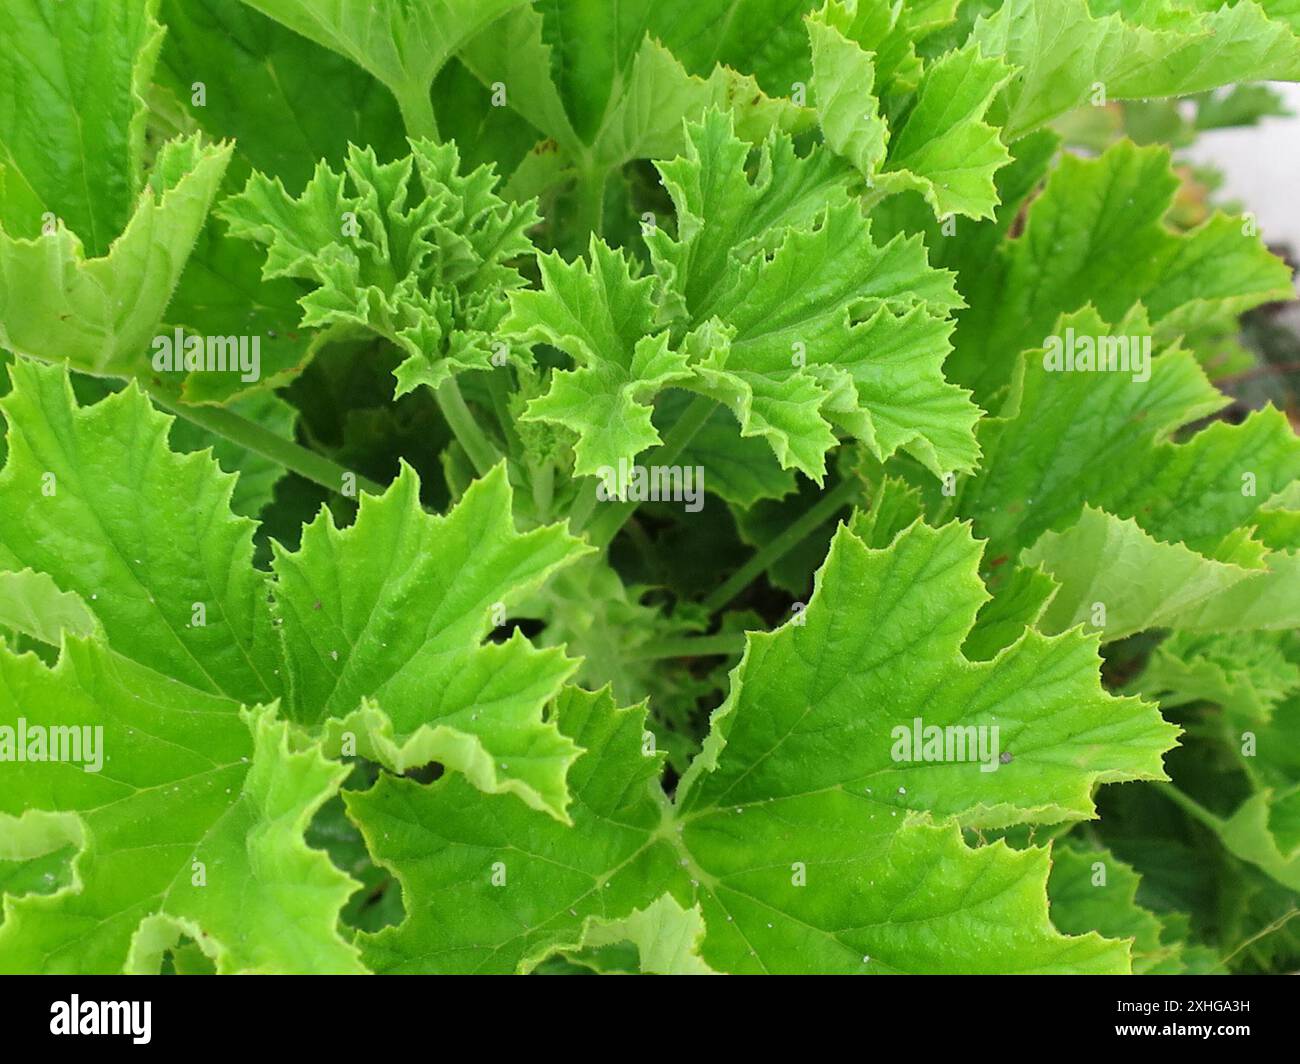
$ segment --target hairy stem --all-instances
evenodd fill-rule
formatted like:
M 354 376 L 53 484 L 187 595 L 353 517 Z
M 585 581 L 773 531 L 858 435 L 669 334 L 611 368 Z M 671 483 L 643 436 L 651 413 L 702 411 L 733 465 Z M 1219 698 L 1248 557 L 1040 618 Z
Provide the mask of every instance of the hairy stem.
M 1224 820 L 1207 809 L 1193 798 L 1185 793 L 1172 782 L 1158 782 L 1154 784 L 1154 789 L 1177 805 L 1190 816 L 1212 829 L 1222 828 Z
M 510 411 L 511 380 L 508 368 L 496 368 L 488 374 L 488 388 L 493 410 L 508 448 L 516 453 L 523 454 L 523 447 Z
M 580 171 L 577 181 L 576 196 L 577 208 L 575 218 L 574 230 L 580 245 L 584 249 L 589 235 L 601 236 L 603 232 L 603 215 L 607 173 L 602 168 Z
M 578 535 L 586 525 L 595 508 L 600 481 L 598 477 L 586 477 L 583 485 L 570 510 L 569 520 L 571 534 Z
M 800 543 L 843 507 L 853 501 L 862 486 L 855 480 L 851 478 L 842 481 L 801 516 L 759 550 L 735 573 L 703 601 L 709 613 L 721 609 L 762 573 Z
M 534 467 L 532 473 L 532 493 L 538 520 L 544 523 L 550 521 L 550 513 L 554 496 L 554 465 L 548 460 L 539 467 Z
M 431 100 L 429 86 L 411 87 L 396 96 L 402 120 L 407 133 L 412 138 L 424 138 L 436 141 L 440 140 L 438 124 Z
M 351 471 L 296 443 L 276 435 L 260 425 L 222 407 L 182 403 L 156 389 L 150 389 L 150 395 L 157 404 L 172 413 L 334 492 L 343 492 L 346 477 L 352 478 L 357 488 L 377 496 L 386 490 L 379 484 Z
M 484 475 L 501 460 L 501 454 L 485 434 L 467 405 L 454 378 L 449 378 L 437 387 L 435 395 L 439 407 L 458 441 L 468 456 L 478 475 Z

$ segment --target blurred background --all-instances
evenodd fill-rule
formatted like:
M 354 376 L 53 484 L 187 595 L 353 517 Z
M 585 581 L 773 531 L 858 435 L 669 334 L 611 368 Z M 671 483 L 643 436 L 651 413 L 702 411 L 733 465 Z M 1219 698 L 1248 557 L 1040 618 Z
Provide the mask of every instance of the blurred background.
M 1300 266 L 1300 84 L 1274 83 L 1266 85 L 1240 87 L 1220 97 L 1243 96 L 1253 105 L 1231 117 L 1247 120 L 1247 124 L 1204 129 L 1182 153 L 1216 204 L 1235 204 L 1254 214 L 1266 243 L 1295 267 Z M 1293 424 L 1300 428 L 1300 303 L 1264 306 L 1247 315 L 1243 341 L 1256 364 L 1227 367 L 1217 384 L 1252 409 L 1270 400 L 1287 411 Z
M 1276 95 L 1281 109 L 1293 112 L 1289 115 L 1263 114 L 1254 125 L 1209 129 L 1185 154 L 1197 165 L 1218 169 L 1223 179 L 1221 192 L 1228 198 L 1239 201 L 1256 214 L 1262 231 L 1270 242 L 1300 248 L 1300 135 L 1300 84 L 1276 83 L 1258 87 Z

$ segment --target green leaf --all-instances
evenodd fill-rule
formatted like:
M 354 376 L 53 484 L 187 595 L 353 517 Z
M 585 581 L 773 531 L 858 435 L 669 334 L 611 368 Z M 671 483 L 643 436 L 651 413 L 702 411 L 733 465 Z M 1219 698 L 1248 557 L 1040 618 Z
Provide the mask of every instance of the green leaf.
M 98 625 L 94 616 L 75 593 L 63 592 L 47 574 L 26 570 L 0 572 L 0 627 L 11 629 L 52 646 L 60 646 L 64 631 L 73 636 L 88 637 L 97 633 Z
M 819 0 L 749 0 L 742 13 L 728 0 L 677 0 L 645 3 L 648 31 L 664 43 L 692 72 L 702 74 L 718 63 L 753 75 L 767 94 L 784 95 L 793 92 L 796 82 L 807 79 L 807 42 L 800 16 L 819 5 Z
M 1232 855 L 1255 866 L 1291 891 L 1300 890 L 1300 755 L 1300 648 L 1292 630 L 1282 635 L 1260 634 L 1190 638 L 1176 635 L 1163 644 L 1147 670 L 1132 686 L 1157 695 L 1165 705 L 1181 706 L 1208 701 L 1222 706 L 1223 714 L 1212 718 L 1209 731 L 1238 767 L 1248 787 L 1244 794 L 1233 787 L 1233 801 L 1215 803 L 1223 812 L 1212 811 L 1180 789 L 1166 792 L 1183 810 L 1216 834 Z
M 263 257 L 257 247 L 228 236 L 222 223 L 210 218 L 190 255 L 166 313 L 170 327 L 163 326 L 162 334 L 173 338 L 178 327 L 184 336 L 244 338 L 250 354 L 242 364 L 233 350 L 228 371 L 211 371 L 206 366 L 187 371 L 178 344 L 172 344 L 170 364 L 163 356 L 152 359 L 153 377 L 168 386 L 176 382 L 186 403 L 229 405 L 247 397 L 244 409 L 271 409 L 266 401 L 270 391 L 295 379 L 330 335 L 301 327 L 300 286 L 290 278 L 261 279 Z M 280 418 L 270 418 L 266 427 L 279 427 Z
M 625 92 L 605 116 L 590 150 L 594 165 L 611 170 L 638 158 L 664 158 L 676 155 L 682 146 L 683 122 L 697 119 L 711 108 L 726 108 L 734 113 L 738 128 L 750 140 L 760 140 L 771 130 L 799 131 L 809 125 L 810 117 L 785 99 L 770 100 L 762 94 L 753 80 L 719 65 L 707 79 L 688 75 L 673 54 L 649 37 L 639 49 L 628 73 Z
M 310 817 L 337 787 L 347 770 L 310 750 L 297 750 L 270 710 L 241 711 L 236 703 L 179 684 L 88 643 L 67 642 L 56 668 L 0 648 L 0 742 L 14 743 L 19 726 L 27 728 L 29 761 L 7 763 L 0 807 L 0 849 L 30 833 L 23 823 L 37 809 L 57 816 L 62 830 L 79 845 L 71 882 L 50 894 L 7 897 L 0 932 L 0 971 L 58 973 L 157 972 L 162 953 L 185 934 L 201 944 L 220 972 L 361 972 L 356 950 L 338 935 L 336 914 L 356 884 L 301 839 Z M 55 728 L 73 729 L 82 742 L 81 761 L 31 760 L 31 733 L 56 736 Z
M 1031 820 L 1046 823 L 1091 816 L 1090 779 L 1115 773 L 1160 776 L 1159 753 L 1169 746 L 1173 730 L 1139 702 L 1114 703 L 1101 693 L 1095 674 L 1095 640 L 1075 633 L 1048 638 L 1031 631 L 991 662 L 968 663 L 959 650 L 987 594 L 976 575 L 980 550 L 965 527 L 952 523 L 937 531 L 917 522 L 897 537 L 889 549 L 873 552 L 845 530 L 837 534 L 803 625 L 789 625 L 775 635 L 753 634 L 728 700 L 715 714 L 711 737 L 678 792 L 682 811 L 767 800 L 768 795 L 816 795 L 832 784 L 853 801 L 868 781 L 876 800 L 863 802 L 864 814 L 877 804 L 938 816 L 959 816 L 966 824 L 994 827 Z M 1003 721 L 1001 745 L 1013 755 L 1008 768 L 982 771 L 974 764 L 899 763 L 890 759 L 889 728 L 917 717 L 941 726 Z M 806 766 L 826 730 L 850 727 L 856 704 L 889 706 L 843 754 L 810 772 Z M 1095 747 L 1086 720 L 1099 714 L 1106 722 L 1107 741 Z M 1044 754 L 1074 747 L 1068 769 Z M 943 696 L 924 677 L 937 668 L 945 673 Z M 1100 750 L 1126 732 L 1126 754 Z M 1073 709 L 1048 710 L 1048 703 L 1068 697 L 1076 699 Z M 852 588 L 875 587 L 871 603 L 858 601 Z M 779 758 L 763 747 L 783 735 Z M 911 624 L 911 613 L 924 614 L 927 622 Z M 788 762 L 806 765 L 792 774 Z
M 8 425 L 9 458 L 0 478 L 0 567 L 12 570 L 30 568 L 48 575 L 61 591 L 76 594 L 99 621 L 114 651 L 198 690 L 249 704 L 271 700 L 281 692 L 265 576 L 252 567 L 254 523 L 229 512 L 236 477 L 221 472 L 208 454 L 176 455 L 167 446 L 170 418 L 155 412 L 135 385 L 88 407 L 77 407 L 65 371 L 19 359 L 11 369 L 14 387 L 0 404 Z
M 506 617 L 497 613 L 522 600 L 554 571 L 587 551 L 556 524 L 517 534 L 503 466 L 477 482 L 445 518 L 423 513 L 416 474 L 408 466 L 382 497 L 363 496 L 356 523 L 340 531 L 327 510 L 304 529 L 297 552 L 275 546 L 272 574 L 253 568 L 253 522 L 229 510 L 237 478 L 220 471 L 209 454 L 176 455 L 167 446 L 170 419 L 153 411 L 135 385 L 88 408 L 75 405 L 65 372 L 21 360 L 13 367 L 14 387 L 1 406 L 10 426 L 8 463 L 0 476 L 0 570 L 36 569 L 91 613 L 114 651 L 195 689 L 251 705 L 283 696 L 286 717 L 324 737 L 332 748 L 370 756 L 401 772 L 436 759 L 493 792 L 509 792 L 561 819 L 564 815 L 566 769 L 577 751 L 543 716 L 543 708 L 577 666 L 558 649 L 536 650 L 519 635 L 502 644 L 482 642 Z M 85 626 L 82 613 L 38 584 L 25 609 L 38 617 L 22 626 L 39 636 L 60 620 L 74 632 Z
M 991 557 L 1008 561 L 1033 546 L 1025 561 L 1041 563 L 1066 586 L 1048 612 L 1052 630 L 1080 621 L 1098 600 L 1108 609 L 1107 639 L 1171 622 L 1202 630 L 1288 625 L 1287 588 L 1294 586 L 1295 554 L 1269 551 L 1249 533 L 1268 498 L 1300 475 L 1300 442 L 1280 412 L 1267 407 L 1235 425 L 1219 421 L 1176 444 L 1169 439 L 1176 431 L 1221 407 L 1226 400 L 1208 382 L 1192 355 L 1176 348 L 1159 352 L 1140 311 L 1111 327 L 1091 309 L 1061 318 L 1055 329 L 1056 349 L 1027 352 L 1003 418 L 984 423 L 978 439 L 987 456 L 981 473 L 962 486 L 956 507 L 990 540 Z M 1099 353 L 1107 340 L 1121 341 L 1130 361 L 1128 371 L 1069 370 L 1062 360 L 1067 345 L 1086 352 L 1082 337 Z
M 267 246 L 264 278 L 299 278 L 315 286 L 302 300 L 304 326 L 346 331 L 363 330 L 391 341 L 406 356 L 396 371 L 399 396 L 422 384 L 435 388 L 460 372 L 491 369 L 501 341 L 495 333 L 506 311 L 506 292 L 525 283 L 511 261 L 534 250 L 525 232 L 538 221 L 534 203 L 509 204 L 496 194 L 497 177 L 489 165 L 462 175 L 456 146 L 412 140 L 410 156 L 382 165 L 371 150 L 351 148 L 342 174 L 321 163 L 300 197 L 290 197 L 279 180 L 254 173 L 242 193 L 226 200 L 220 209 L 233 235 Z
M 1027 628 L 1034 627 L 1045 630 L 1040 624 L 1043 613 L 1057 586 L 1052 578 L 1037 568 L 1019 567 L 993 588 L 993 597 L 980 608 L 975 625 L 963 646 L 963 653 L 972 660 L 992 660 L 1003 649 L 1018 640 Z
M 0 229 L 0 342 L 15 352 L 50 361 L 63 361 L 87 373 L 129 377 L 149 374 L 151 365 L 146 355 L 221 181 L 231 150 L 230 146 L 203 146 L 196 137 L 166 143 L 156 161 L 149 185 L 141 194 L 125 229 L 102 257 L 85 258 L 80 238 L 60 223 L 50 235 L 17 239 Z
M 872 92 L 875 80 L 875 70 L 872 56 L 826 21 L 811 17 L 807 22 L 812 48 L 813 84 L 819 121 L 826 143 L 851 162 L 870 182 L 880 169 L 886 156 L 890 131 Z
M 47 213 L 78 236 L 92 259 L 104 256 L 130 218 L 143 179 L 145 99 L 163 32 L 155 19 L 157 0 L 86 0 L 71 5 L 54 0 L 13 0 L 0 11 L 0 70 L 8 103 L 0 111 L 0 225 L 10 237 L 35 237 L 47 231 Z
M 693 628 L 686 620 L 666 617 L 660 609 L 641 601 L 651 589 L 640 585 L 625 586 L 618 572 L 605 560 L 594 554 L 560 573 L 520 607 L 520 615 L 542 619 L 546 626 L 538 638 L 541 645 L 562 647 L 582 661 L 575 677 L 585 688 L 598 690 L 608 685 L 620 702 L 634 702 L 654 694 L 665 695 L 675 681 L 660 661 L 643 657 L 644 648 L 659 639 L 681 636 Z
M 627 258 L 593 237 L 587 262 L 580 259 L 569 265 L 556 253 L 540 258 L 543 290 L 512 293 L 510 314 L 503 327 L 527 343 L 547 342 L 571 354 L 579 368 L 554 373 L 548 392 L 530 402 L 523 417 L 571 427 L 578 433 L 575 473 L 584 475 L 615 468 L 661 440 L 651 421 L 651 401 L 660 388 L 689 376 L 686 353 L 671 349 L 668 334 L 655 329 L 652 278 L 634 278 Z
M 781 468 L 770 449 L 760 440 L 741 436 L 736 418 L 726 409 L 718 405 L 681 453 L 679 460 L 682 466 L 704 469 L 707 474 L 706 491 L 746 509 L 761 500 L 779 499 L 796 491 L 797 480 L 793 471 Z M 682 417 L 689 401 L 689 394 L 681 390 L 670 390 L 663 394 L 655 409 L 660 432 Z
M 1122 520 L 1087 506 L 1079 520 L 1063 533 L 1046 532 L 1020 559 L 1027 564 L 1041 566 L 1061 584 L 1043 619 L 1043 630 L 1056 633 L 1079 623 L 1093 623 L 1109 642 L 1148 628 L 1208 629 L 1221 631 L 1239 627 L 1255 628 L 1250 614 L 1231 607 L 1223 592 L 1269 575 L 1204 557 L 1180 544 L 1160 542 L 1149 535 L 1132 519 Z M 1285 612 L 1267 611 L 1263 626 L 1284 629 L 1300 625 L 1300 615 L 1288 617 Z M 1104 607 L 1104 620 L 1098 622 L 1097 606 Z
M 1104 780 L 1161 777 L 1160 756 L 1176 734 L 1146 704 L 1105 696 L 1097 678 L 1096 642 L 1073 632 L 1053 639 L 1030 632 L 991 663 L 970 663 L 959 651 L 984 596 L 976 571 L 979 549 L 966 530 L 955 524 L 937 531 L 918 523 L 883 551 L 872 551 L 845 529 L 838 533 L 803 620 L 774 634 L 752 634 L 727 702 L 714 714 L 712 734 L 669 805 L 658 784 L 659 758 L 645 739 L 643 711 L 617 709 L 609 695 L 567 690 L 557 703 L 557 726 L 585 751 L 571 771 L 573 829 L 475 794 L 454 776 L 427 787 L 389 779 L 345 799 L 374 853 L 402 882 L 408 916 L 403 924 L 362 939 L 366 960 L 378 971 L 528 971 L 553 952 L 576 948 L 590 919 L 618 920 L 669 892 L 680 907 L 699 905 L 705 923 L 701 960 L 720 971 L 1115 971 L 1127 968 L 1127 947 L 1097 937 L 1063 938 L 1048 923 L 1045 903 L 1046 851 L 965 846 L 954 820 L 980 826 L 1089 817 L 1092 787 Z M 896 724 L 908 730 L 921 714 L 929 723 L 975 725 L 998 721 L 1013 757 L 984 772 L 977 763 L 901 763 L 891 757 Z M 426 900 L 435 896 L 459 918 L 445 921 Z
M 1161 917 L 1142 906 L 1136 899 L 1142 878 L 1132 868 L 1104 849 L 1087 848 L 1074 843 L 1058 844 L 1053 848 L 1052 869 L 1048 884 L 1053 923 L 1067 933 L 1080 934 L 1094 931 L 1110 938 L 1132 939 L 1134 974 L 1186 974 L 1190 969 L 1201 973 L 1218 968 L 1218 959 L 1204 947 L 1195 946 L 1170 935 L 1175 922 Z
M 536 588 L 551 572 L 586 553 L 580 543 L 554 524 L 521 535 L 514 530 L 510 491 L 501 465 L 475 484 L 446 518 L 427 515 L 420 509 L 418 477 L 407 465 L 383 497 L 363 497 L 355 524 L 340 531 L 326 510 L 304 530 L 299 551 L 275 550 L 275 594 L 287 664 L 291 718 L 326 730 L 332 741 L 354 732 L 358 751 L 399 772 L 434 761 L 464 773 L 487 792 L 508 792 L 562 820 L 567 799 L 565 775 L 578 750 L 543 715 L 543 708 L 577 666 L 558 650 L 536 650 L 519 634 L 503 644 L 482 642 L 505 617 L 492 617 Z
M 1300 791 L 1294 786 L 1279 796 L 1268 792 L 1252 796 L 1227 821 L 1213 823 L 1230 852 L 1257 865 L 1273 878 L 1293 891 L 1300 890 L 1300 844 L 1295 828 L 1300 807 Z M 1278 817 L 1285 818 L 1284 835 L 1278 833 Z
M 637 952 L 639 970 L 644 974 L 699 975 L 715 974 L 697 955 L 705 927 L 699 908 L 683 909 L 670 894 L 664 894 L 648 906 L 616 919 L 588 918 L 578 948 L 565 953 L 571 960 L 581 963 L 586 953 L 625 943 L 631 944 Z
M 614 7 L 577 0 L 549 0 L 539 5 L 520 8 L 468 45 L 461 57 L 484 84 L 504 91 L 504 100 L 556 145 L 572 167 L 599 190 L 609 172 L 634 159 L 672 157 L 683 146 L 683 121 L 697 121 L 710 107 L 730 110 L 746 138 L 759 142 L 772 130 L 798 131 L 810 125 L 811 113 L 782 97 L 768 98 L 754 79 L 704 57 L 725 44 L 709 34 L 729 34 L 734 12 L 720 0 L 709 0 L 688 10 L 639 1 Z M 704 77 L 688 72 L 669 46 L 683 40 Z M 759 20 L 744 29 L 753 34 L 767 12 L 755 12 Z
M 383 159 L 401 155 L 405 149 L 401 120 L 392 97 L 380 82 L 349 60 L 266 17 L 239 0 L 161 0 L 161 18 L 166 26 L 157 79 L 172 92 L 186 114 L 211 138 L 235 140 L 237 179 L 244 180 L 246 165 L 280 179 L 295 193 L 306 184 L 318 159 L 342 166 L 349 144 L 372 145 Z
M 0 890 L 7 895 L 16 898 L 26 894 L 48 895 L 74 884 L 73 863 L 75 856 L 84 843 L 84 833 L 78 820 L 60 814 L 31 809 L 16 818 L 6 818 L 5 828 L 0 834 Z
M 230 502 L 231 509 L 237 515 L 256 518 L 271 504 L 276 486 L 285 475 L 285 468 L 277 462 L 249 448 L 206 431 L 190 421 L 178 419 L 173 425 L 169 438 L 171 448 L 182 453 L 210 448 L 224 472 L 239 474 Z M 235 401 L 230 405 L 233 412 L 268 429 L 286 440 L 293 440 L 298 419 L 298 410 L 270 391 L 263 391 Z
M 872 91 L 876 81 L 874 56 L 835 27 L 834 5 L 807 21 L 812 44 L 813 84 L 819 118 L 826 143 L 860 170 L 870 187 L 885 195 L 911 188 L 921 193 L 938 217 L 958 213 L 974 218 L 992 218 L 997 199 L 993 175 L 1011 159 L 997 129 L 983 121 L 997 91 L 1011 78 L 1011 69 L 998 59 L 984 59 L 975 45 L 948 53 L 928 66 L 919 79 L 915 100 L 899 129 L 893 132 Z
M 980 18 L 971 37 L 989 55 L 1003 56 L 1020 71 L 1006 94 L 1005 136 L 1011 140 L 1090 100 L 1100 88 L 1104 99 L 1138 99 L 1185 95 L 1241 80 L 1300 80 L 1300 41 L 1284 21 L 1271 19 L 1257 3 L 1243 2 L 1204 12 L 1160 5 L 1108 4 L 1110 12 L 1095 18 L 1086 0 L 1005 0 L 995 13 Z
M 1160 339 L 1169 339 L 1212 314 L 1237 314 L 1266 301 L 1292 298 L 1290 270 L 1268 252 L 1249 221 L 1216 213 L 1189 233 L 1175 233 L 1164 221 L 1178 184 L 1167 150 L 1120 141 L 1097 160 L 1065 155 L 1029 209 L 1022 234 L 992 251 L 978 244 L 971 247 L 968 274 L 976 288 L 963 284 L 972 312 L 959 316 L 954 353 L 947 366 L 948 375 L 990 404 L 1011 378 L 1018 353 L 1042 346 L 1061 316 L 1092 304 L 1106 322 L 1117 323 L 1139 303 L 1145 307 Z
M 948 325 L 941 315 L 957 301 L 947 275 L 928 269 L 920 242 L 899 238 L 880 248 L 871 242 L 869 224 L 844 193 L 846 170 L 822 154 L 801 160 L 785 137 L 775 137 L 762 150 L 755 182 L 745 176 L 746 147 L 725 115 L 711 111 L 704 124 L 689 127 L 689 156 L 660 165 L 678 210 L 678 237 L 656 230 L 647 236 L 664 300 L 680 317 L 676 330 L 690 330 L 677 345 L 660 324 L 659 291 L 651 278 L 634 279 L 627 260 L 594 243 L 590 265 L 543 259 L 543 291 L 514 293 L 507 329 L 527 341 L 553 343 L 572 356 L 580 369 L 555 375 L 549 394 L 529 406 L 529 415 L 576 427 L 580 474 L 611 467 L 660 441 L 648 402 L 666 384 L 678 383 L 726 403 L 740 423 L 742 437 L 764 437 L 783 469 L 798 468 L 820 479 L 825 453 L 834 443 L 831 422 L 842 424 L 886 455 L 902 446 L 930 465 L 970 467 L 975 459 L 971 428 L 977 413 L 960 391 L 945 384 L 938 367 L 947 351 Z
M 484 27 L 525 0 L 433 0 L 412 5 L 406 0 L 334 0 L 324 5 L 307 0 L 244 0 L 248 5 L 319 44 L 352 60 L 388 87 L 399 103 L 411 137 L 437 137 L 437 127 L 430 100 L 430 89 L 435 76 L 453 54 Z
M 375 972 L 526 972 L 557 950 L 580 948 L 588 918 L 608 919 L 631 913 L 683 880 L 669 842 L 652 838 L 666 803 L 657 781 L 662 755 L 644 753 L 644 711 L 617 709 L 608 693 L 594 694 L 567 687 L 556 703 L 554 718 L 561 732 L 584 751 L 570 770 L 572 827 L 486 799 L 452 776 L 426 787 L 385 776 L 370 791 L 345 793 L 345 803 L 376 859 L 392 870 L 402 885 L 407 916 L 403 924 L 360 939 L 365 961 Z M 458 919 L 444 920 L 433 905 L 420 902 L 437 894 Z
M 1298 0 L 351 0 L 11 0 L 0 22 L 0 594 L 0 970 L 107 972 L 1137 972 L 1279 971 L 1300 965 L 1300 695 L 1300 467 L 1285 316 L 1257 310 L 1293 297 L 1291 271 L 1244 216 L 1215 211 L 1216 174 L 1174 160 L 1204 129 L 1259 119 L 1277 78 L 1300 78 Z M 103 765 L 13 758 L 28 726 L 104 728 Z
M 852 175 L 848 167 L 829 153 L 816 151 L 802 157 L 797 154 L 791 139 L 777 134 L 761 145 L 752 178 L 746 169 L 751 147 L 735 134 L 734 125 L 724 114 L 709 112 L 700 123 L 688 125 L 683 155 L 655 164 L 677 212 L 676 238 L 659 227 L 645 236 L 655 266 L 679 312 L 688 314 L 697 324 L 714 315 L 714 305 L 731 279 L 735 266 L 774 246 L 792 230 L 810 228 L 827 208 L 847 206 Z M 955 295 L 943 289 L 943 276 L 927 276 L 920 295 L 941 305 L 957 305 Z M 903 292 L 893 289 L 889 294 L 901 298 Z
M 1013 70 L 997 59 L 983 59 L 977 47 L 969 46 L 939 58 L 925 69 L 912 110 L 893 139 L 884 171 L 878 178 L 886 188 L 913 188 L 921 192 L 939 218 L 956 213 L 977 219 L 993 217 L 998 200 L 993 175 L 1012 160 L 998 129 L 983 120 L 997 91 L 1011 78 Z
M 1157 700 L 1162 706 L 1175 707 L 1197 702 L 1213 702 L 1228 712 L 1231 723 L 1246 727 L 1269 721 L 1277 704 L 1291 692 L 1300 688 L 1300 665 L 1288 659 L 1280 642 L 1286 637 L 1244 633 L 1217 635 L 1174 633 L 1156 648 L 1139 677 L 1132 684 L 1134 691 Z
M 902 5 L 883 0 L 833 0 L 805 22 L 816 21 L 838 30 L 843 37 L 859 45 L 864 52 L 872 53 L 878 76 L 878 95 L 882 100 L 896 98 L 915 91 L 922 75 L 923 63 L 917 48 L 924 50 L 924 40 L 951 23 L 956 16 L 957 0 L 934 0 L 930 3 Z
M 947 274 L 930 268 L 919 240 L 898 237 L 881 247 L 872 240 L 870 223 L 844 194 L 842 170 L 816 155 L 801 160 L 783 138 L 775 137 L 761 150 L 754 181 L 745 176 L 746 151 L 726 116 L 714 113 L 690 129 L 687 155 L 660 168 L 679 215 L 677 238 L 656 230 L 646 238 L 667 294 L 666 302 L 696 334 L 698 390 L 724 403 L 737 416 L 743 436 L 765 437 L 783 468 L 796 468 L 820 482 L 835 426 L 866 443 L 881 459 L 903 449 L 938 475 L 974 466 L 978 453 L 971 434 L 978 412 L 965 393 L 944 381 L 942 370 L 950 329 L 944 315 L 958 303 Z

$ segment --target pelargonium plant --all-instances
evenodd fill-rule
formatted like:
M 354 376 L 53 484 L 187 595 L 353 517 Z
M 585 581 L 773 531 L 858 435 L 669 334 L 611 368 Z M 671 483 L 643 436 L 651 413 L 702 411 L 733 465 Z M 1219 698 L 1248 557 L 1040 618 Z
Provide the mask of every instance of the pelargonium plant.
M 1262 338 L 1293 277 L 1250 214 L 1212 207 L 1213 178 L 1182 155 L 1201 129 L 1254 123 L 1279 108 L 1268 81 L 1300 80 L 1300 8 L 1283 0 L 744 0 L 5 0 L 0 12 L 0 964 L 3 972 L 560 973 L 1118 973 L 1294 970 L 1299 965 L 1300 691 L 1300 450 L 1293 397 Z

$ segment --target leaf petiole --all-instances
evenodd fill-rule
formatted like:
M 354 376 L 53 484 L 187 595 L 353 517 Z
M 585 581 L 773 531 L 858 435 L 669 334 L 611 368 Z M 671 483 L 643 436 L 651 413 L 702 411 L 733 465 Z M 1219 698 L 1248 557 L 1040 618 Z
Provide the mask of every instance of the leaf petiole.
M 386 490 L 383 486 L 332 461 L 292 441 L 284 438 L 226 408 L 217 406 L 185 404 L 155 388 L 145 388 L 152 400 L 165 410 L 267 459 L 310 481 L 335 492 L 342 492 L 349 477 L 357 489 L 380 496 Z
M 410 88 L 396 95 L 402 121 L 408 135 L 413 139 L 428 139 L 436 142 L 440 140 L 438 124 L 432 104 L 429 85 Z
M 500 461 L 503 456 L 488 438 L 469 409 L 454 378 L 448 378 L 439 385 L 435 391 L 436 402 L 456 437 L 480 476 L 484 475 Z
M 705 599 L 703 605 L 709 613 L 720 610 L 763 572 L 785 555 L 844 506 L 850 504 L 861 489 L 860 483 L 851 477 L 842 481 L 784 530 L 751 556 L 749 560 L 726 581 Z
M 660 445 L 646 455 L 645 464 L 649 466 L 669 465 L 673 463 L 712 414 L 717 405 L 717 401 L 705 396 L 697 396 L 686 409 Z M 609 545 L 640 503 L 633 501 L 613 502 L 605 512 L 590 523 L 589 536 L 591 542 L 600 549 Z M 594 507 L 600 480 L 592 476 L 575 506 L 575 512 L 590 499 L 587 512 Z M 581 525 L 571 526 L 580 531 L 587 522 L 585 513 Z

